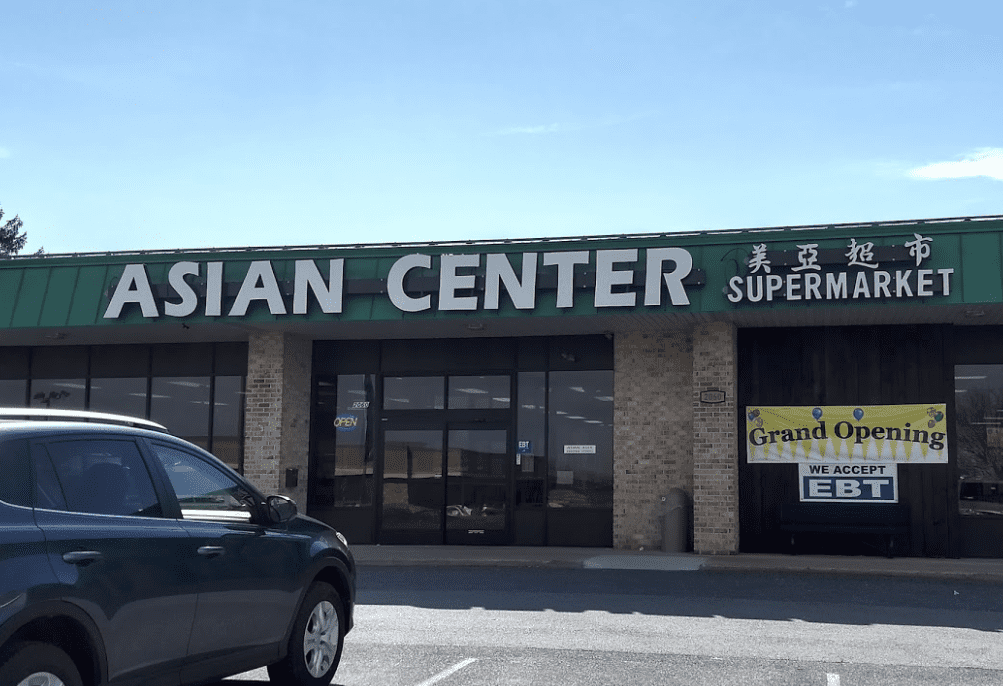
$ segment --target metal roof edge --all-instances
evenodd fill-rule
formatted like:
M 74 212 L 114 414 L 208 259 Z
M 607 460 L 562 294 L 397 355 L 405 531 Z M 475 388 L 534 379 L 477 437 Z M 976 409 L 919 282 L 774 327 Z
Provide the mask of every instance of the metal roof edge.
M 356 243 L 289 246 L 260 246 L 111 251 L 71 253 L 48 253 L 41 255 L 18 255 L 0 260 L 0 269 L 6 264 L 74 258 L 141 257 L 155 257 L 213 255 L 225 254 L 229 256 L 251 253 L 285 253 L 329 251 L 414 249 L 436 249 L 456 247 L 540 245 L 567 243 L 590 243 L 604 241 L 639 241 L 684 238 L 689 239 L 700 238 L 715 239 L 720 237 L 755 236 L 766 233 L 803 233 L 819 231 L 838 231 L 852 229 L 902 228 L 912 226 L 937 227 L 955 224 L 963 225 L 979 222 L 1003 221 L 1003 215 L 982 215 L 961 217 L 797 225 L 735 229 L 716 229 L 700 231 L 671 231 L 644 233 L 590 235 L 534 238 L 458 240 L 422 242 Z

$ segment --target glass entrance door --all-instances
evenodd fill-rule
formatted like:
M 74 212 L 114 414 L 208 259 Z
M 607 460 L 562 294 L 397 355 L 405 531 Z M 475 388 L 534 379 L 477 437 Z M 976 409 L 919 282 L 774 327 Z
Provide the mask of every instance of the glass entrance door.
M 509 431 L 505 428 L 472 428 L 450 425 L 447 435 L 447 464 L 445 536 L 447 544 L 509 544 L 511 489 L 511 467 L 514 458 L 509 442 Z
M 382 506 L 379 541 L 388 544 L 441 544 L 443 540 L 444 494 L 443 463 L 443 429 L 384 428 L 382 439 L 383 452 Z
M 510 543 L 513 451 L 507 426 L 478 424 L 474 425 L 440 423 L 438 426 L 389 423 L 382 431 L 383 454 L 382 501 L 379 541 L 388 544 L 473 544 L 494 545 Z

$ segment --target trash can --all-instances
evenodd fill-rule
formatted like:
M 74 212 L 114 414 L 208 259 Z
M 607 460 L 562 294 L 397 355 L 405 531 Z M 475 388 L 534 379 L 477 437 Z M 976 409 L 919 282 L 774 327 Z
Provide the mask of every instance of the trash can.
M 688 501 L 686 492 L 680 488 L 672 488 L 663 499 L 664 503 L 662 552 L 686 552 L 688 541 Z

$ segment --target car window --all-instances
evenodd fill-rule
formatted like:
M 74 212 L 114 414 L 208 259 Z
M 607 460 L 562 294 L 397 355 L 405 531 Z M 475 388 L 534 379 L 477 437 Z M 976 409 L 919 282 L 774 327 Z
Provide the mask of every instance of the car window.
M 250 521 L 252 516 L 250 492 L 222 471 L 191 453 L 159 442 L 152 442 L 152 447 L 165 469 L 176 494 L 184 518 L 214 521 Z
M 162 512 L 151 478 L 137 445 L 132 440 L 98 439 L 74 439 L 36 444 L 33 454 L 36 471 L 36 507 L 95 514 L 161 517 Z
M 31 491 L 27 441 L 23 439 L 17 439 L 0 443 L 0 500 L 11 505 L 30 506 L 30 499 Z

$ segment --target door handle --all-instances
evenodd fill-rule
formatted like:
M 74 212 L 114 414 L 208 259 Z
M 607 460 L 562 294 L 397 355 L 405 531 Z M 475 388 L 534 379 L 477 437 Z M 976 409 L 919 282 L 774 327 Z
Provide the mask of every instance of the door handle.
M 199 555 L 210 558 L 223 555 L 225 549 L 221 546 L 200 546 L 197 551 Z
M 101 552 L 97 551 L 70 551 L 62 555 L 62 559 L 67 563 L 85 566 L 93 562 L 100 560 L 103 556 Z

